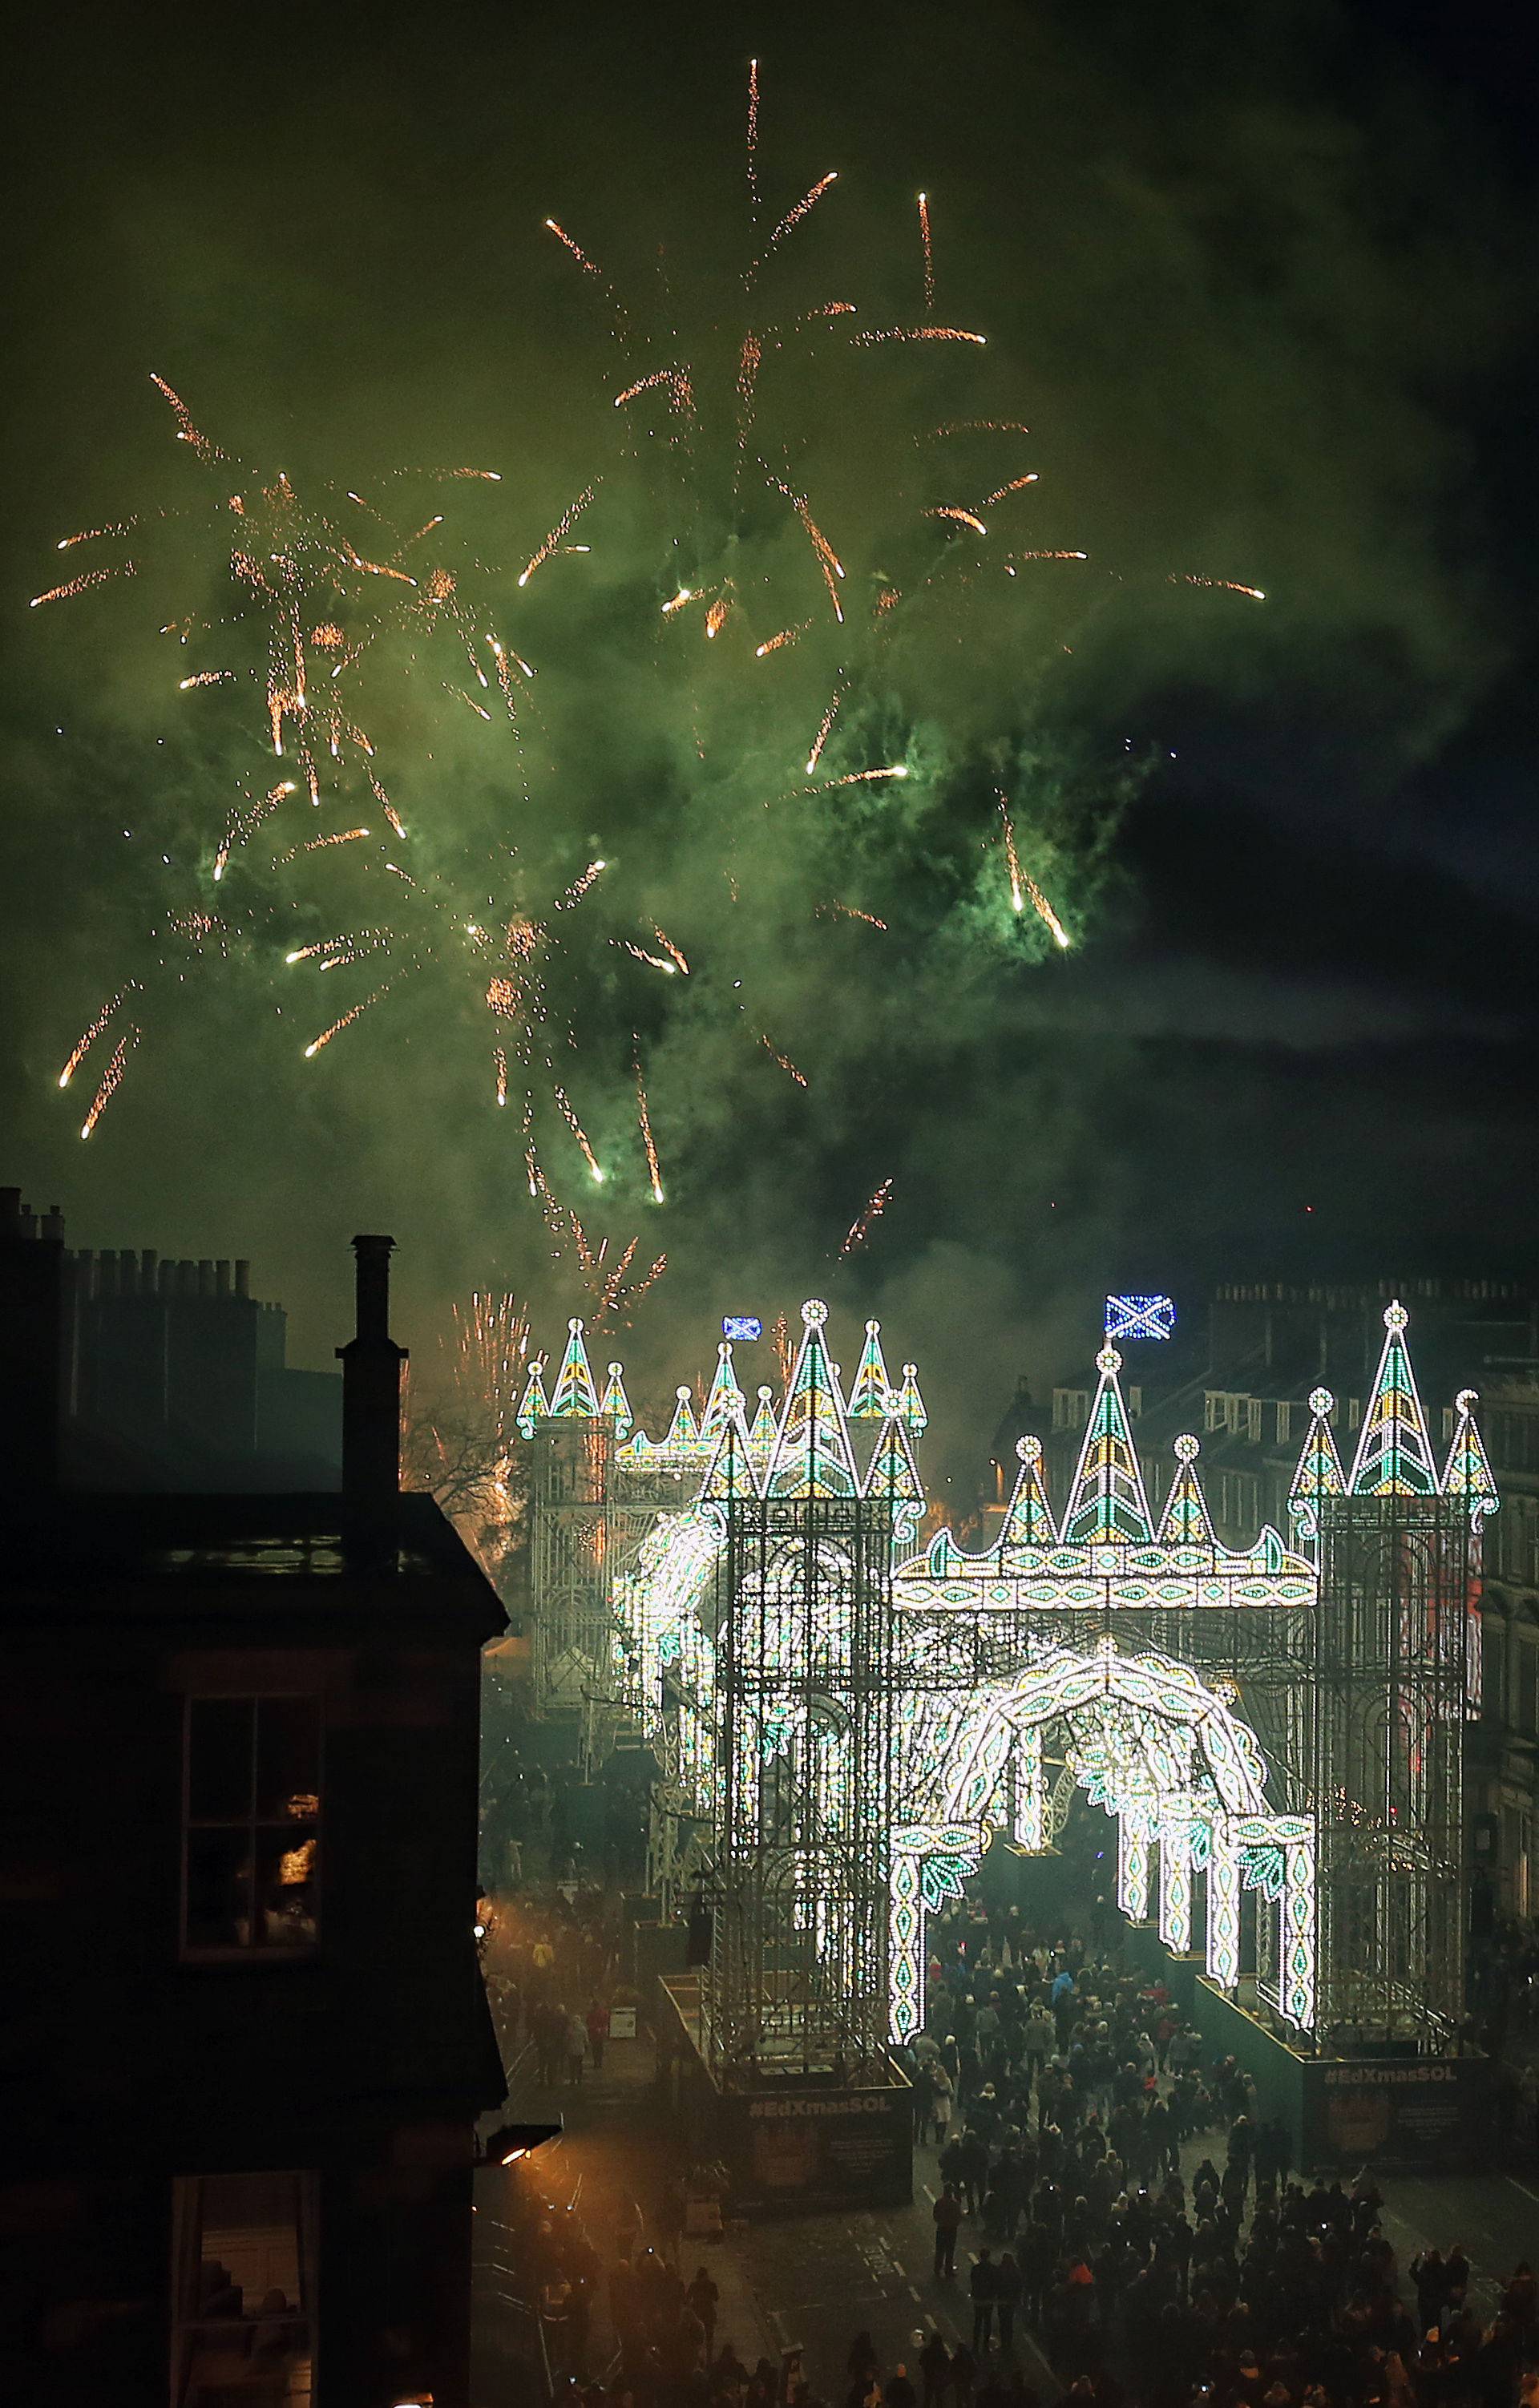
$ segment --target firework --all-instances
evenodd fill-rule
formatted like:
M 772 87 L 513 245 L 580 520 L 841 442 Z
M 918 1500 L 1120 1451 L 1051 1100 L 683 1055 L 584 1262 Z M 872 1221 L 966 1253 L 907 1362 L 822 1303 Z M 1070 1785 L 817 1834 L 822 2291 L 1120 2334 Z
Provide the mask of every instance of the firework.
M 128 1058 L 140 1040 L 140 1030 L 132 1026 L 118 1041 L 79 1132 L 82 1140 L 90 1138 L 103 1112 L 121 1084 Z
M 51 602 L 69 599 L 118 579 L 132 578 L 137 574 L 137 565 L 131 561 L 111 566 L 84 572 L 71 580 L 32 597 L 29 608 L 36 609 Z
M 665 1200 L 643 1076 L 640 1059 L 640 1038 L 636 1041 L 635 1070 L 638 1102 L 639 1125 L 643 1142 L 654 1201 L 660 1206 Z
M 1014 910 L 1018 914 L 1023 912 L 1028 898 L 1061 950 L 1069 950 L 1071 939 L 1041 889 L 1019 862 L 1007 799 L 1001 793 L 998 796 L 1002 824 L 1004 847 Z
M 852 339 L 862 348 L 885 344 L 929 341 L 943 342 L 963 342 L 982 347 L 986 343 L 986 336 L 974 330 L 927 324 L 916 327 L 865 330 Z
M 602 480 L 597 480 L 568 505 L 556 523 L 530 559 L 517 580 L 520 589 L 525 587 L 542 564 L 561 547 L 562 539 L 577 518 L 592 502 Z
M 553 1090 L 554 1099 L 576 1140 L 587 1165 L 591 1178 L 597 1183 L 603 1184 L 606 1175 L 597 1162 L 586 1135 L 563 1088 L 557 1084 Z
M 602 374 L 610 449 L 537 543 L 540 519 L 497 523 L 499 472 L 467 466 L 399 472 L 400 523 L 352 486 L 307 489 L 220 448 L 164 379 L 154 380 L 207 490 L 200 509 L 226 589 L 209 615 L 171 618 L 181 692 L 224 726 L 249 693 L 285 776 L 268 786 L 223 783 L 193 877 L 239 880 L 230 926 L 283 912 L 266 959 L 339 977 L 341 1011 L 304 1051 L 310 1058 L 407 981 L 446 991 L 445 1027 L 474 1015 L 478 1103 L 499 1111 L 521 1094 L 525 1183 L 564 1260 L 582 1257 L 562 1189 L 583 1177 L 622 1190 L 641 1166 L 602 1169 L 561 1078 L 580 1053 L 586 1097 L 623 1068 L 624 1032 L 640 1024 L 632 1063 L 650 1192 L 662 1196 L 644 1058 L 683 991 L 655 985 L 696 974 L 697 1012 L 722 990 L 723 929 L 691 916 L 689 957 L 656 921 L 675 828 L 687 826 L 692 894 L 788 909 L 787 926 L 849 918 L 885 934 L 875 912 L 818 896 L 867 885 L 880 844 L 901 873 L 914 867 L 914 828 L 958 819 L 964 772 L 928 767 L 1008 745 L 1020 720 L 1015 674 L 1000 688 L 1000 723 L 889 760 L 944 690 L 916 643 L 962 644 L 971 622 L 1007 598 L 956 530 L 985 536 L 987 513 L 1038 480 L 1018 466 L 1024 421 L 967 416 L 961 378 L 984 333 L 937 322 L 930 195 L 918 196 L 922 322 L 863 324 L 854 301 L 813 292 L 765 297 L 794 275 L 795 232 L 815 208 L 837 209 L 832 172 L 793 197 L 762 192 L 757 64 L 748 69 L 747 219 L 727 286 L 741 312 L 625 309 L 597 262 L 554 217 L 546 222 L 624 337 Z M 806 369 L 864 351 L 872 388 L 890 383 L 882 353 L 920 342 L 938 348 L 927 369 L 945 396 L 899 426 L 889 472 L 862 415 L 834 416 Z M 596 708 L 654 724 L 654 690 L 625 687 L 643 655 L 689 765 L 673 792 L 644 762 L 612 827 L 583 768 Z M 756 877 L 761 810 L 913 777 L 919 809 L 839 807 L 815 814 L 816 884 Z M 153 566 L 160 512 L 142 511 L 61 539 L 135 549 L 36 598 L 59 601 Z M 588 549 L 589 535 L 607 563 L 591 657 L 570 641 Z M 1005 813 L 1012 896 L 1067 944 L 1061 924 L 1021 867 Z M 618 1297 L 635 1297 L 635 1260 L 583 1234 L 597 1295 L 624 1263 Z M 475 779 L 445 776 L 434 732 L 449 723 L 478 748 Z M 761 1048 L 798 1088 L 809 1077 L 749 1018 L 733 1018 L 734 1042 Z M 212 956 L 226 936 L 183 910 L 168 923 Z M 552 628 L 567 649 L 561 675 L 534 681 Z M 1083 552 L 1007 552 L 1002 563 L 1081 560 Z M 707 642 L 670 625 L 698 606 Z M 388 732 L 406 722 L 418 752 L 403 757 Z M 712 330 L 699 352 L 680 339 L 692 322 Z M 987 848 L 974 874 L 983 894 L 998 873 Z M 558 554 L 575 559 L 568 579 L 539 576 Z M 605 896 L 579 910 L 609 856 Z M 605 1137 L 627 1107 L 605 1095 Z M 418 473 L 440 489 L 405 501 Z M 85 1045 L 107 1033 L 123 989 Z
M 1173 583 L 1183 583 L 1195 587 L 1232 593 L 1263 603 L 1267 597 L 1264 590 L 1241 582 L 1192 573 L 1172 572 L 1167 581 Z
M 837 684 L 822 720 L 806 763 L 806 773 L 810 778 L 815 772 L 825 746 L 830 734 L 839 711 L 842 691 Z
M 368 996 L 343 1013 L 303 1050 L 306 1061 L 311 1059 L 332 1042 L 334 1039 L 354 1024 L 390 991 L 388 982 Z
M 136 991 L 137 982 L 130 980 L 104 1005 L 78 1040 L 58 1078 L 57 1083 L 61 1091 L 68 1087 L 78 1068 L 97 1038 L 101 1036 L 130 993 Z
M 809 1083 L 807 1077 L 790 1059 L 777 1050 L 766 1033 L 761 1036 L 760 1042 L 779 1067 L 799 1087 L 806 1089 Z
M 836 1260 L 841 1262 L 865 1244 L 872 1226 L 885 1211 L 892 1194 L 894 1182 L 891 1176 L 882 1183 L 852 1224 L 838 1252 Z
M 783 629 L 755 648 L 755 657 L 762 659 L 796 643 L 811 627 L 813 623 L 808 621 Z

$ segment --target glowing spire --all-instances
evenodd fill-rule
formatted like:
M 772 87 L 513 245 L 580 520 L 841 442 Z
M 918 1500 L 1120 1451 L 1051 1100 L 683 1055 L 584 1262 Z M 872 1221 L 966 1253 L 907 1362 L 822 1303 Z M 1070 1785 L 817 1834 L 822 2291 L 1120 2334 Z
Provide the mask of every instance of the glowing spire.
M 773 1404 L 772 1390 L 769 1385 L 761 1385 L 757 1391 L 757 1409 L 749 1435 L 750 1454 L 755 1463 L 762 1467 L 768 1464 L 774 1451 L 778 1431 L 778 1420 Z
M 851 1420 L 877 1420 L 885 1418 L 889 1383 L 880 1343 L 880 1323 L 873 1318 L 866 1323 L 866 1341 L 850 1398 L 848 1411 Z
M 1308 1401 L 1313 1420 L 1290 1486 L 1288 1504 L 1290 1517 L 1302 1537 L 1313 1538 L 1317 1534 L 1319 1498 L 1345 1495 L 1346 1484 L 1330 1424 L 1335 1400 L 1329 1390 L 1320 1385 L 1312 1391 Z
M 688 1384 L 681 1383 L 676 1390 L 676 1410 L 663 1448 L 669 1454 L 686 1454 L 696 1452 L 699 1444 L 699 1433 L 692 1405 Z
M 899 1393 L 899 1411 L 912 1439 L 922 1436 L 928 1426 L 928 1416 L 918 1386 L 916 1366 L 910 1361 L 902 1366 L 902 1383 Z
M 731 1344 L 724 1340 L 719 1345 L 717 1366 L 698 1431 L 699 1443 L 706 1449 L 713 1449 L 726 1425 L 741 1409 L 743 1400 L 733 1375 Z
M 1384 1312 L 1386 1337 L 1369 1410 L 1364 1416 L 1348 1485 L 1351 1494 L 1435 1496 L 1440 1486 L 1403 1333 L 1409 1317 L 1402 1304 L 1393 1301 Z
M 583 1341 L 583 1322 L 575 1316 L 568 1321 L 568 1341 L 550 1407 L 552 1418 L 598 1418 L 600 1408 Z
M 608 1366 L 608 1378 L 600 1408 L 601 1416 L 611 1423 L 618 1436 L 623 1436 L 631 1427 L 633 1419 L 625 1389 L 622 1366 L 616 1361 Z
M 1195 1465 L 1200 1450 L 1198 1439 L 1189 1435 L 1176 1436 L 1172 1446 L 1178 1463 L 1163 1510 L 1157 1540 L 1161 1546 L 1213 1547 L 1214 1541 L 1213 1526 Z
M 759 1493 L 759 1468 L 752 1455 L 741 1394 L 734 1385 L 721 1391 L 722 1398 L 711 1457 L 699 1492 L 701 1499 L 714 1502 Z M 701 1440 L 706 1437 L 720 1383 L 719 1379 L 701 1423 Z
M 1000 1545 L 1001 1569 L 1007 1569 L 1013 1552 L 1023 1547 L 1041 1548 L 1057 1543 L 1057 1533 L 1046 1490 L 1042 1441 L 1031 1434 L 1018 1440 L 1015 1450 L 1020 1469 L 1002 1528 Z
M 924 1506 L 924 1492 L 896 1396 L 889 1391 L 882 1432 L 866 1476 L 863 1493 L 870 1498 L 890 1502 L 893 1509 L 894 1535 L 900 1544 L 908 1541 L 916 1526 Z
M 854 1496 L 859 1488 L 841 1400 L 823 1341 L 827 1306 L 816 1299 L 803 1305 L 804 1337 L 784 1405 L 766 1483 L 767 1495 Z
M 1100 1377 L 1062 1527 L 1063 1541 L 1072 1546 L 1120 1542 L 1146 1545 L 1154 1541 L 1150 1510 L 1117 1377 L 1122 1358 L 1114 1347 L 1104 1346 L 1096 1358 Z
M 1441 1484 L 1444 1495 L 1467 1499 L 1471 1519 L 1477 1528 L 1482 1517 L 1499 1510 L 1500 1498 L 1473 1411 L 1477 1399 L 1475 1391 L 1465 1388 L 1456 1397 L 1456 1426 Z
M 541 1355 L 533 1359 L 517 1415 L 517 1426 L 523 1438 L 531 1438 L 539 1423 L 550 1416 L 542 1381 L 545 1358 Z

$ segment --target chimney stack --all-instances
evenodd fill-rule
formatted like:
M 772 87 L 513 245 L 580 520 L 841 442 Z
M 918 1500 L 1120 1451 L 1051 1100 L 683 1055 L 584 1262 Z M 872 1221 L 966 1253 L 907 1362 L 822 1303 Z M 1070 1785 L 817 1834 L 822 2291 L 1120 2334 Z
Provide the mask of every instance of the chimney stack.
M 28 1213 L 18 1191 L 0 1191 L 0 1523 L 43 1517 L 59 1488 L 61 1476 L 61 1424 L 67 1395 L 65 1298 L 65 1249 L 61 1239 L 36 1237 L 36 1217 Z
M 343 1366 L 343 1509 L 345 1543 L 350 1554 L 378 1569 L 395 1569 L 400 1482 L 400 1413 L 402 1369 L 408 1353 L 392 1340 L 389 1330 L 389 1263 L 395 1241 L 387 1235 L 358 1235 L 352 1240 L 356 1258 L 356 1333 L 337 1354 Z

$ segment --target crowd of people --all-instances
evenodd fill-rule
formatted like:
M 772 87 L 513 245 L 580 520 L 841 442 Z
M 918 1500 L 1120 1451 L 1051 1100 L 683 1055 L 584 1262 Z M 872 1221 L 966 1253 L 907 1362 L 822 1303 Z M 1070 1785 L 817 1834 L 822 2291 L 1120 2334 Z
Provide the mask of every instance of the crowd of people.
M 930 1924 L 924 2029 L 904 2056 L 913 2095 L 917 2196 L 933 2191 L 933 2296 L 900 2343 L 856 2333 L 841 2377 L 816 2388 L 796 2355 L 756 2358 L 718 2329 L 719 2286 L 709 2266 L 689 2264 L 672 2186 L 659 2181 L 649 2229 L 635 2200 L 621 2200 L 606 2265 L 574 2209 L 538 2199 L 525 2246 L 538 2278 L 539 2329 L 562 2408 L 1034 2408 L 1043 2358 L 1072 2402 L 1104 2408 L 1539 2408 L 1539 2284 L 1522 2264 L 1499 2294 L 1479 2294 L 1460 2243 L 1400 2265 L 1373 2181 L 1295 2181 L 1286 2126 L 1263 2114 L 1252 2079 L 1233 2058 L 1216 2059 L 1161 1985 L 1068 1928 L 1032 1929 L 1016 1910 L 964 1901 Z M 618 1940 L 603 1894 L 565 1885 L 530 1900 L 504 1932 L 490 1985 L 504 2029 L 532 2040 L 540 2082 L 559 2089 L 602 2062 Z

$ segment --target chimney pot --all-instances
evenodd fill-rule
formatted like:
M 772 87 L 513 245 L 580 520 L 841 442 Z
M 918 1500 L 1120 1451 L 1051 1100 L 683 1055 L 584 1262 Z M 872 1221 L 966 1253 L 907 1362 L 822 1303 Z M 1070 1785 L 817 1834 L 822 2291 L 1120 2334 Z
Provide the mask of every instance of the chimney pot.
M 220 1297 L 228 1297 L 231 1292 L 231 1264 L 228 1258 L 221 1258 L 216 1261 L 215 1268 L 216 1292 Z
M 215 1292 L 215 1268 L 212 1258 L 200 1258 L 197 1265 L 198 1294 L 203 1297 L 212 1297 Z
M 355 1256 L 356 1330 L 353 1338 L 337 1351 L 343 1367 L 343 1512 L 345 1546 L 352 1556 L 379 1570 L 394 1569 L 398 1532 L 401 1383 L 406 1354 L 389 1333 L 389 1267 L 395 1240 L 385 1235 L 359 1235 L 352 1241 Z
M 237 1297 L 250 1297 L 250 1260 L 237 1258 L 235 1263 L 235 1291 Z

